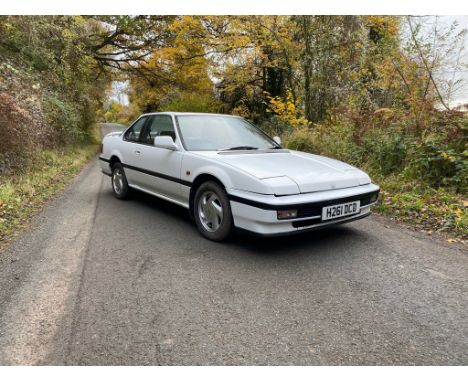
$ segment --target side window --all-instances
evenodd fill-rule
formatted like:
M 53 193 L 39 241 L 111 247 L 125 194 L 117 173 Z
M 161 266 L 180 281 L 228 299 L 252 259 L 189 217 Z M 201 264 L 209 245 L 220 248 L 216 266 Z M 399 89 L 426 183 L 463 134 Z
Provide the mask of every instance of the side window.
M 170 136 L 175 142 L 176 136 L 171 116 L 165 115 L 156 115 L 152 116 L 144 133 L 143 132 L 142 143 L 153 144 L 155 136 Z
M 147 119 L 147 117 L 143 117 L 136 121 L 133 125 L 125 134 L 125 140 L 131 141 L 134 142 L 139 142 L 140 138 L 141 131 Z

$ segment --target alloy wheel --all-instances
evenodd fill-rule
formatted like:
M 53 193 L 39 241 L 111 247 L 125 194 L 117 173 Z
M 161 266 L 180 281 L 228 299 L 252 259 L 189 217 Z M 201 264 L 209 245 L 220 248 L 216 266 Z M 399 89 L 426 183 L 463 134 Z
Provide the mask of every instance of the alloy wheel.
M 214 232 L 218 230 L 222 223 L 224 215 L 222 205 L 218 196 L 214 192 L 210 191 L 205 191 L 202 195 L 199 200 L 198 211 L 200 221 L 205 229 L 210 232 Z
M 124 185 L 123 180 L 123 174 L 121 170 L 122 169 L 117 168 L 113 173 L 113 180 L 112 178 L 114 190 L 119 196 L 122 192 L 123 188 Z

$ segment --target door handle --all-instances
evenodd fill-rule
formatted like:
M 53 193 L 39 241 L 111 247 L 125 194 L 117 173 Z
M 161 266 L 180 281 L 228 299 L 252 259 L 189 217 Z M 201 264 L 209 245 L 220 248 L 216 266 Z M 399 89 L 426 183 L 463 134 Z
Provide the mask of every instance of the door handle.
M 135 154 L 140 155 L 140 151 L 139 150 L 135 150 Z

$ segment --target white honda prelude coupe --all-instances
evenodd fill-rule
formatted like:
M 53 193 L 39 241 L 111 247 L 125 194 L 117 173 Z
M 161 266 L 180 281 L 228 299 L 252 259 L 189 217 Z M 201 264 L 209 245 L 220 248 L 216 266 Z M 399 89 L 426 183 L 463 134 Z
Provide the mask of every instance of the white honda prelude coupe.
M 123 132 L 104 136 L 100 164 L 103 172 L 111 176 L 113 192 L 118 199 L 125 199 L 133 188 L 164 199 L 189 209 L 201 234 L 210 240 L 221 241 L 230 234 L 234 227 L 268 236 L 300 232 L 363 218 L 371 214 L 371 206 L 377 202 L 379 189 L 364 172 L 352 166 L 330 158 L 282 148 L 278 137 L 272 139 L 258 128 L 240 117 L 218 114 L 165 112 L 144 114 Z

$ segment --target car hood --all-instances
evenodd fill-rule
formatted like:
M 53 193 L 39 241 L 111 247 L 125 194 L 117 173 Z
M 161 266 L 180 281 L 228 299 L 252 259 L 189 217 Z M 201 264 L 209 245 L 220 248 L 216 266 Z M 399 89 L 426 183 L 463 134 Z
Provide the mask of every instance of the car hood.
M 215 152 L 198 152 L 198 154 L 211 157 L 217 160 L 239 169 L 259 179 L 267 179 L 279 177 L 287 177 L 296 183 L 301 193 L 313 192 L 353 187 L 371 183 L 371 181 L 368 175 L 362 171 L 345 163 L 336 160 L 321 156 L 289 150 L 272 150 L 270 151 Z

